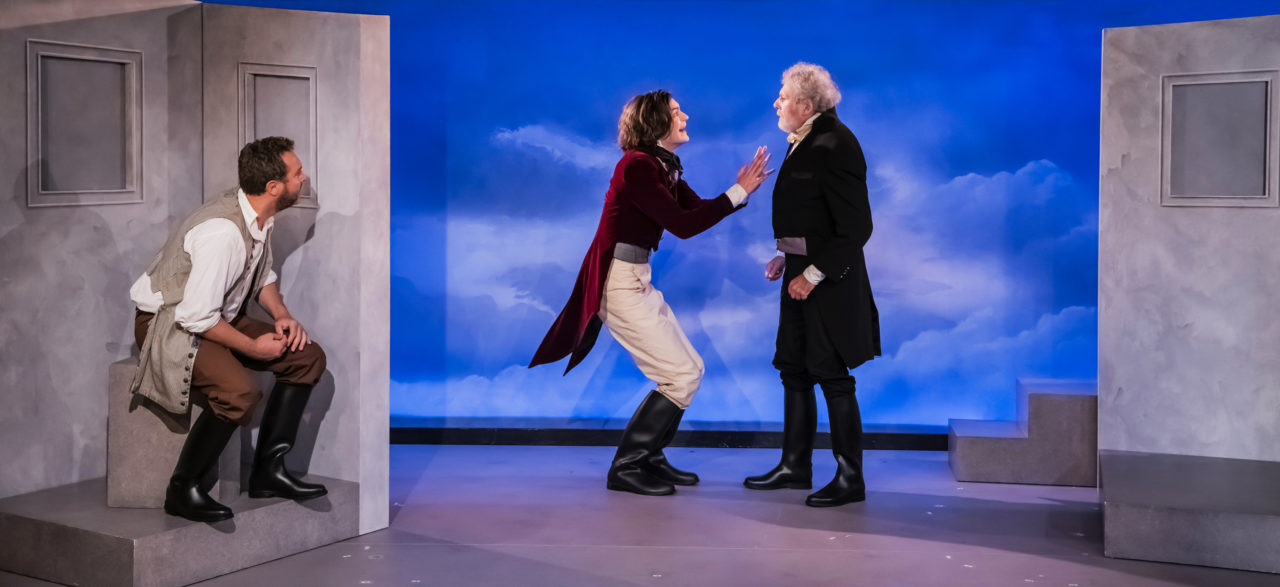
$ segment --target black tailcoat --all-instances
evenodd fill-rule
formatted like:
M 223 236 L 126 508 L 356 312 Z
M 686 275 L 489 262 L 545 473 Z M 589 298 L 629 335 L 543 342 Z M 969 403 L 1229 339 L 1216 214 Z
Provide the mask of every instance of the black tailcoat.
M 795 145 L 780 167 L 773 194 L 773 226 L 775 238 L 805 237 L 807 250 L 807 260 L 826 276 L 803 303 L 816 305 L 830 340 L 846 366 L 851 369 L 881 354 L 878 313 L 869 283 L 863 250 L 873 228 L 866 181 L 866 163 L 857 137 L 829 110 L 815 119 L 808 135 Z M 782 295 L 787 295 L 785 282 Z

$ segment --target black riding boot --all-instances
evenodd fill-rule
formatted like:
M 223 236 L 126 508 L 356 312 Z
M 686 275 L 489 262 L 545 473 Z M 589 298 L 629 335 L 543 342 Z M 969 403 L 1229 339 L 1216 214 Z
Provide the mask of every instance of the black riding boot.
M 744 487 L 757 490 L 790 489 L 810 489 L 812 485 L 812 455 L 816 425 L 816 403 L 812 387 L 805 389 L 789 389 L 784 392 L 784 427 L 782 443 L 782 453 L 780 463 L 767 473 L 748 477 L 744 480 Z
M 697 484 L 699 480 L 697 474 L 679 469 L 670 464 L 663 451 L 673 440 L 685 411 L 680 409 L 659 443 L 657 451 L 650 455 L 644 463 L 645 470 L 651 475 L 676 485 L 683 485 L 688 486 Z M 650 394 L 658 394 L 655 390 Z
M 625 491 L 646 495 L 669 495 L 675 492 L 673 484 L 650 473 L 647 466 L 650 458 L 661 451 L 661 443 L 669 429 L 673 427 L 683 411 L 666 397 L 654 391 L 649 393 L 634 413 L 624 432 L 607 477 L 607 489 Z
M 861 445 L 862 429 L 859 409 L 854 392 L 825 393 L 830 419 L 832 448 L 837 464 L 837 470 L 833 480 L 820 490 L 808 496 L 805 504 L 814 507 L 831 507 L 865 500 L 865 485 L 862 469 L 862 450 Z
M 166 513 L 199 522 L 215 522 L 232 518 L 232 510 L 211 498 L 200 483 L 216 462 L 232 435 L 238 428 L 237 424 L 218 419 L 211 410 L 205 409 L 191 426 L 167 488 L 164 509 Z
M 327 490 L 323 485 L 304 482 L 292 476 L 286 469 L 284 456 L 294 447 L 301 418 L 311 392 L 311 386 L 286 383 L 277 383 L 267 400 L 259 432 L 253 467 L 249 482 L 249 496 L 253 498 L 280 497 L 295 500 L 303 500 L 327 495 Z

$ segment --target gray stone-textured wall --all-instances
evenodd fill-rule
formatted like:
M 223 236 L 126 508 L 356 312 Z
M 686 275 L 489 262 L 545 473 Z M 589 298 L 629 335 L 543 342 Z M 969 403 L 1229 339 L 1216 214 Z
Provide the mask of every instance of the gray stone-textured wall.
M 200 135 L 199 7 L 188 1 L 185 6 L 152 8 L 173 2 L 104 1 L 88 9 L 97 16 L 76 19 L 67 2 L 8 2 L 0 13 L 0 74 L 5 90 L 0 93 L 0 301 L 0 423 L 0 498 L 105 475 L 106 448 L 107 366 L 134 353 L 128 288 L 161 243 L 172 221 L 200 203 L 200 147 L 190 139 Z M 26 44 L 28 38 L 143 51 L 142 77 L 145 90 L 141 106 L 145 203 L 37 208 L 27 207 Z M 94 101 L 92 93 L 80 98 Z
M 359 230 L 362 236 L 359 243 L 361 262 L 357 280 L 361 303 L 358 314 L 361 326 L 354 344 L 357 350 L 359 376 L 355 383 L 359 430 L 353 446 L 358 447 L 360 496 L 359 532 L 367 533 L 389 525 L 389 393 L 391 304 L 390 299 L 390 69 L 390 27 L 388 17 L 360 16 L 360 131 L 356 144 L 359 151 L 359 190 L 357 198 L 361 203 Z
M 1280 207 L 1182 207 L 1161 205 L 1162 76 L 1280 70 L 1280 15 L 1254 18 L 1106 30 L 1104 35 L 1100 173 L 1099 350 L 1099 449 L 1280 461 L 1280 317 Z M 1277 156 L 1272 148 L 1267 163 L 1273 190 Z M 1227 152 L 1227 145 L 1204 152 Z
M 314 169 L 319 208 L 291 208 L 279 215 L 274 240 L 280 284 L 292 311 L 327 350 L 330 365 L 309 406 L 291 464 L 317 474 L 360 482 L 362 533 L 386 526 L 388 469 L 389 234 L 389 18 L 376 16 L 332 15 L 228 6 L 131 1 L 28 3 L 22 0 L 17 11 L 0 15 L 0 74 L 15 91 L 24 88 L 27 38 L 136 50 L 143 52 L 143 203 L 32 208 L 27 206 L 26 92 L 0 92 L 0 168 L 11 191 L 0 198 L 0 298 L 5 302 L 0 340 L 0 450 L 7 455 L 0 470 L 0 498 L 104 475 L 106 462 L 107 366 L 135 353 L 128 290 L 177 220 L 203 202 L 207 189 L 220 190 L 236 183 L 238 62 L 279 63 L 316 67 L 319 99 L 317 162 Z M 92 18 L 71 16 L 92 3 Z

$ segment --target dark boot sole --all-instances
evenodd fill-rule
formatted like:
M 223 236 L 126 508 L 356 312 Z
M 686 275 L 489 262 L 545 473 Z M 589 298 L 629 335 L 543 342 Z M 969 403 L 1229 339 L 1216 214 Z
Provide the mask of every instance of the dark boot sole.
M 866 497 L 865 495 L 855 496 L 845 499 L 816 501 L 807 498 L 804 505 L 817 508 L 836 507 L 852 503 L 857 503 L 865 501 Z
M 327 495 L 327 490 L 321 492 L 313 495 L 295 496 L 274 491 L 256 490 L 252 490 L 248 492 L 250 498 L 258 499 L 271 498 L 282 498 L 297 501 L 303 501 L 320 497 Z
M 205 515 L 188 515 L 175 510 L 166 505 L 164 508 L 166 514 L 186 519 L 190 521 L 204 523 L 212 523 L 232 519 L 234 516 L 233 512 L 220 513 L 216 513 Z
M 755 483 L 744 480 L 743 484 L 746 488 L 754 490 L 798 489 L 812 489 L 812 482 L 795 481 L 776 483 Z
M 611 482 L 607 482 L 606 488 L 614 491 L 627 492 L 639 495 L 648 496 L 664 496 L 676 494 L 676 490 L 673 486 L 669 490 L 651 491 L 646 491 L 636 487 L 619 483 Z

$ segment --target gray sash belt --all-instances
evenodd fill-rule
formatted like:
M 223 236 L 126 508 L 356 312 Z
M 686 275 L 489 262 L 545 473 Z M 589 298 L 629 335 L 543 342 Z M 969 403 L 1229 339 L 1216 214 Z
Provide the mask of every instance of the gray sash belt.
M 807 247 L 805 237 L 785 237 L 777 239 L 777 250 L 784 253 L 804 256 L 807 255 Z
M 638 264 L 648 263 L 650 252 L 648 248 L 641 247 L 627 243 L 618 242 L 615 246 L 613 258 L 631 263 Z

